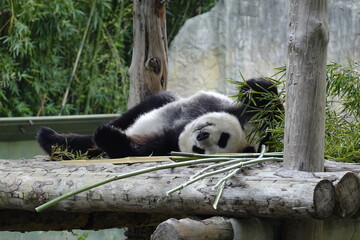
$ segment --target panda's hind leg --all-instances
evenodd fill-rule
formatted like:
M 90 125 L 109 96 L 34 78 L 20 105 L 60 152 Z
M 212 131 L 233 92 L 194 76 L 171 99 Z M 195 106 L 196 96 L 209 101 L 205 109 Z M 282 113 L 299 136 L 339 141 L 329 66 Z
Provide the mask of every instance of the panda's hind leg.
M 179 151 L 178 144 L 178 138 L 176 130 L 172 129 L 164 130 L 164 132 L 152 135 L 151 136 L 147 135 L 129 136 L 125 134 L 122 130 L 118 129 L 111 125 L 106 124 L 99 127 L 96 131 L 94 140 L 97 146 L 101 149 L 111 158 L 117 158 L 131 156 L 148 156 L 152 155 L 156 156 L 169 154 L 172 151 Z
M 51 155 L 53 154 L 53 146 L 63 147 L 63 149 L 69 152 L 76 153 L 85 154 L 86 152 L 87 157 L 94 157 L 99 156 L 102 152 L 101 150 L 97 149 L 94 143 L 93 135 L 64 134 L 59 134 L 51 128 L 45 127 L 41 127 L 38 132 L 37 136 L 37 140 L 42 149 L 48 154 Z M 64 154 L 60 156 L 64 159 L 70 158 Z
M 108 124 L 120 129 L 124 130 L 126 129 L 134 123 L 138 118 L 140 116 L 155 109 L 159 108 L 169 103 L 176 101 L 179 98 L 174 94 L 168 91 L 164 91 L 157 94 L 150 96 L 135 106 L 131 108 L 116 119 L 108 123 Z
M 112 125 L 108 124 L 104 124 L 98 128 L 95 133 L 94 140 L 97 146 L 101 149 L 111 158 L 115 158 L 124 157 L 128 156 L 135 155 L 135 150 L 130 138 L 120 129 L 116 128 Z

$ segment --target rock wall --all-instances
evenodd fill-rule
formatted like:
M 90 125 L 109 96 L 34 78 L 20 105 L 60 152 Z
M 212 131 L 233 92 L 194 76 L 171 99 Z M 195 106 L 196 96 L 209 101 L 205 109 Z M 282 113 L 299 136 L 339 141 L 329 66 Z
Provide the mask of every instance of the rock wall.
M 190 95 L 200 90 L 214 90 L 229 95 L 235 92 L 234 85 L 229 83 L 228 78 L 241 79 L 240 73 L 246 78 L 262 76 L 270 76 L 276 72 L 274 68 L 286 65 L 287 59 L 286 53 L 287 45 L 287 18 L 288 0 L 269 0 L 265 1 L 257 0 L 220 0 L 212 10 L 188 20 L 173 41 L 170 47 L 169 56 L 169 76 L 168 89 L 184 96 Z M 328 62 L 346 63 L 348 59 L 360 61 L 360 0 L 340 0 L 338 1 L 328 1 L 329 8 L 330 41 L 328 51 Z

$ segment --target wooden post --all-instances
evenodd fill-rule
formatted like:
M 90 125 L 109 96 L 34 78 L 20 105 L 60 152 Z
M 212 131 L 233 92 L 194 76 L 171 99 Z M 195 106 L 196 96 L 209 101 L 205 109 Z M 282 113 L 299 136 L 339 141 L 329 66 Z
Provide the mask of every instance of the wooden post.
M 146 97 L 166 89 L 167 81 L 167 46 L 165 1 L 159 0 L 147 0 L 145 1 L 133 0 L 133 21 L 134 43 L 131 65 L 129 69 L 130 83 L 130 93 L 128 103 L 128 107 L 133 106 L 145 99 Z
M 289 16 L 290 20 L 288 34 L 288 62 L 287 66 L 286 99 L 285 129 L 284 148 L 284 167 L 288 169 L 304 171 L 323 171 L 324 165 L 324 152 L 325 118 L 326 62 L 328 39 L 328 27 L 327 0 L 302 0 L 304 1 L 291 0 L 289 12 Z
M 325 110 L 326 68 L 327 47 L 329 39 L 327 5 L 327 0 L 302 0 L 304 1 L 291 0 L 289 11 L 288 50 L 287 78 L 286 87 L 287 94 L 286 99 L 285 129 L 284 146 L 284 167 L 287 169 L 313 172 L 318 171 L 323 171 L 324 165 Z M 323 220 L 305 219 L 307 220 L 287 220 L 284 229 L 284 239 L 298 240 L 307 239 L 323 239 Z

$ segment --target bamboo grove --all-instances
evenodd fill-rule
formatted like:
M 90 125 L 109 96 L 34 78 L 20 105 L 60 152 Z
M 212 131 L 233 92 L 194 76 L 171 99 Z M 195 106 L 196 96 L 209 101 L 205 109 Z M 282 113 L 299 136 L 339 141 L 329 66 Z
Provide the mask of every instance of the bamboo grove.
M 128 91 L 128 80 L 127 71 L 131 61 L 132 39 L 132 0 L 35 0 L 0 0 L 0 57 L 0 117 L 83 114 L 104 113 L 115 113 L 125 111 Z M 167 17 L 169 38 L 170 42 L 187 18 L 199 14 L 208 10 L 215 4 L 216 0 L 188 1 L 183 0 L 168 2 Z

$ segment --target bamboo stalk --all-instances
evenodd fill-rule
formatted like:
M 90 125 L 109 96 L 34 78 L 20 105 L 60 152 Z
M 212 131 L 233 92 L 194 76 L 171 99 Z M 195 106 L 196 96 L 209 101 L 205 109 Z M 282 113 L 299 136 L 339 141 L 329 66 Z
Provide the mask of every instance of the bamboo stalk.
M 169 195 L 175 192 L 184 188 L 189 185 L 206 177 L 222 173 L 226 172 L 235 168 L 237 168 L 249 165 L 256 163 L 259 163 L 269 161 L 283 161 L 283 159 L 281 158 L 270 157 L 268 158 L 263 158 L 252 160 L 245 162 L 241 162 L 232 166 L 218 170 L 214 171 L 204 174 L 192 179 L 185 183 L 177 187 L 172 189 L 167 192 L 167 195 Z
M 171 159 L 175 161 L 176 160 L 181 160 L 182 158 L 186 159 L 186 157 L 190 159 L 199 158 L 217 158 L 217 157 L 221 158 L 225 157 L 230 158 L 243 158 L 247 157 L 252 158 L 260 156 L 260 153 L 244 153 L 224 154 L 198 154 L 194 153 L 176 152 L 171 152 Z M 272 152 L 268 153 L 264 153 L 263 157 L 281 157 L 283 156 L 283 152 Z
M 41 205 L 34 209 L 38 212 L 42 211 L 58 203 L 59 202 L 68 198 L 75 195 L 88 190 L 105 184 L 114 181 L 134 176 L 151 172 L 170 168 L 186 166 L 194 164 L 211 163 L 209 162 L 224 161 L 228 159 L 226 158 L 213 158 L 209 159 L 200 159 L 182 162 L 176 163 L 166 164 L 158 166 L 143 169 L 135 171 L 128 173 L 122 174 L 108 178 L 98 182 L 83 187 L 79 189 L 63 195 L 52 200 L 46 203 Z
M 240 166 L 240 167 L 230 171 L 230 173 L 228 174 L 223 178 L 219 180 L 217 184 L 212 188 L 215 189 L 219 187 L 221 187 L 220 188 L 214 201 L 213 206 L 214 209 L 217 209 L 217 206 L 220 199 L 225 188 L 225 187 L 227 180 L 234 176 L 239 171 L 244 167 L 242 166 Z M 260 154 L 258 158 L 256 159 L 258 159 L 262 158 L 265 152 L 265 145 L 262 145 Z M 219 165 L 218 163 L 217 165 Z
M 61 201 L 80 193 L 105 184 L 114 181 L 138 175 L 160 170 L 178 167 L 189 166 L 189 165 L 215 162 L 228 161 L 237 163 L 229 167 L 203 174 L 167 192 L 167 196 L 168 195 L 185 187 L 197 181 L 209 176 L 221 173 L 246 166 L 268 161 L 282 161 L 282 158 L 274 157 L 260 157 L 267 153 L 260 153 L 258 158 L 244 162 L 241 158 L 237 159 L 226 157 L 222 155 L 205 155 L 211 157 L 205 158 L 201 158 L 202 156 L 201 154 L 193 154 L 197 157 L 201 157 L 199 159 L 184 161 L 156 166 L 138 170 L 128 173 L 122 174 L 108 178 L 98 182 L 83 187 L 77 190 L 68 193 L 54 199 L 46 203 L 41 205 L 34 209 L 38 212 L 42 211 L 56 204 Z M 190 154 L 177 152 L 173 154 L 179 156 L 183 155 L 187 156 Z M 248 154 L 243 154 L 241 155 L 237 154 L 236 157 L 243 156 L 248 156 Z M 225 155 L 228 156 L 233 156 L 231 155 Z

